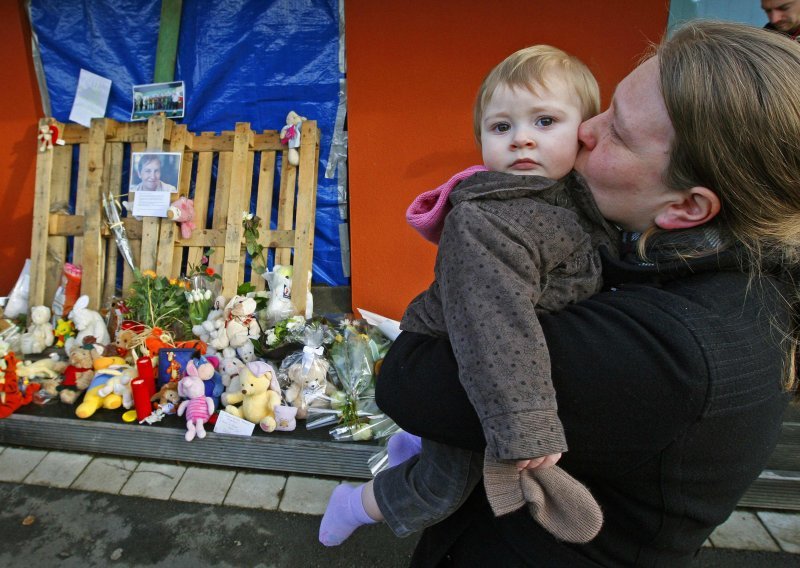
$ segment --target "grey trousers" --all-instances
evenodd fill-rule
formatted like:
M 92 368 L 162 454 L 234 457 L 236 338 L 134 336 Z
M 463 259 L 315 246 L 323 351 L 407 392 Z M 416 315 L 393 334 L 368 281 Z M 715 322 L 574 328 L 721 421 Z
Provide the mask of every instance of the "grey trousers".
M 377 504 L 385 518 L 385 522 L 398 537 L 404 537 L 433 525 L 455 512 L 470 495 L 483 476 L 483 454 L 434 442 L 423 438 L 420 454 L 402 463 L 381 472 L 375 477 L 373 487 Z

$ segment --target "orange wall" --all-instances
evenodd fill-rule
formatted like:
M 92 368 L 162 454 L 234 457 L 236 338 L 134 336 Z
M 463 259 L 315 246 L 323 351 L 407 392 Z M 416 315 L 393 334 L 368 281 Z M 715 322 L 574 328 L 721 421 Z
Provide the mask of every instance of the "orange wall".
M 0 199 L 2 217 L 0 224 L 0 295 L 7 295 L 16 281 L 25 259 L 30 256 L 30 247 L 37 141 L 37 121 L 43 115 L 40 97 L 32 63 L 30 28 L 27 15 L 22 7 L 24 0 L 0 2 L 0 35 L 3 39 L 3 46 L 0 52 L 0 64 L 4 77 L 4 85 L 0 92 Z
M 617 82 L 633 68 L 649 41 L 658 41 L 666 28 L 669 2 L 662 0 L 583 0 L 536 2 L 470 0 L 431 2 L 424 0 L 346 0 L 346 37 L 348 100 L 349 173 L 352 286 L 353 305 L 398 319 L 408 302 L 431 283 L 435 248 L 405 225 L 405 209 L 417 194 L 440 184 L 456 172 L 481 160 L 472 136 L 471 111 L 474 95 L 484 75 L 510 52 L 534 43 L 550 43 L 580 57 L 595 73 L 607 103 Z

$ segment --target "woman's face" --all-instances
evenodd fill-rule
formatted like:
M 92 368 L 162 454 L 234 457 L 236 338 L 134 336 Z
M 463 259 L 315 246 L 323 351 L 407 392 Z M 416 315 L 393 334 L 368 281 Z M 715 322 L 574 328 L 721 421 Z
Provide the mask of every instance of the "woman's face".
M 602 214 L 609 220 L 628 231 L 643 231 L 655 225 L 657 216 L 676 196 L 676 192 L 667 188 L 662 178 L 668 163 L 670 146 L 674 133 L 660 90 L 657 58 L 651 58 L 631 72 L 617 87 L 610 108 L 603 113 L 584 122 L 577 133 L 582 146 L 578 153 L 575 169 L 584 176 Z

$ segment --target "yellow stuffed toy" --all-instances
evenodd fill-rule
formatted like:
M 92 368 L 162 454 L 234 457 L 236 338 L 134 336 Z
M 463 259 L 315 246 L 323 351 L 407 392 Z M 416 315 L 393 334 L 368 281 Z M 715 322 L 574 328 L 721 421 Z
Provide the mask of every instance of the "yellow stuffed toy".
M 109 384 L 113 385 L 123 373 L 124 369 L 128 367 L 120 357 L 103 357 L 94 361 L 95 375 L 86 392 L 83 401 L 76 409 L 75 414 L 80 418 L 87 418 L 93 415 L 99 408 L 116 409 L 123 405 L 123 397 L 111 389 L 107 389 Z
M 240 372 L 241 390 L 237 393 L 231 393 L 226 397 L 228 404 L 224 409 L 228 413 L 259 425 L 266 432 L 271 432 L 275 430 L 277 425 L 274 408 L 281 404 L 281 394 L 269 387 L 277 383 L 276 374 L 273 367 L 265 362 L 257 360 L 246 365 Z M 241 402 L 241 407 L 232 406 Z

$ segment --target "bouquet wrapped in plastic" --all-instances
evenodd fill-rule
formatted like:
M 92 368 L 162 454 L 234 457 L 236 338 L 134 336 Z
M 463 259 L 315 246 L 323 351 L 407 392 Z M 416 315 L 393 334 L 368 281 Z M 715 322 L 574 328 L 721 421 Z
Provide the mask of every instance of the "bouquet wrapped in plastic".
M 337 441 L 354 441 L 378 439 L 391 435 L 397 428 L 393 421 L 380 411 L 375 402 L 374 395 L 375 362 L 383 357 L 390 342 L 376 330 L 344 320 L 342 328 L 331 346 L 330 357 L 341 389 L 330 397 L 330 409 L 309 408 L 307 428 L 311 429 L 334 425 L 330 432 L 333 439 Z

